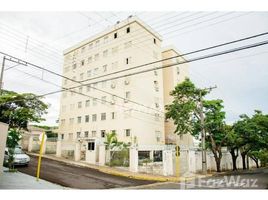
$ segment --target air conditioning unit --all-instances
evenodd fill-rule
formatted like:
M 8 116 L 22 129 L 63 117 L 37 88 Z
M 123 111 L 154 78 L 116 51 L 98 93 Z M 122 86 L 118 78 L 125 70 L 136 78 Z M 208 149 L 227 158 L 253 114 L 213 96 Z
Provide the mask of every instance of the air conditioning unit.
M 125 85 L 129 85 L 130 81 L 128 80 L 126 80 L 124 81 Z
M 111 85 L 111 88 L 115 88 L 116 86 L 115 82 L 114 84 L 113 82 Z

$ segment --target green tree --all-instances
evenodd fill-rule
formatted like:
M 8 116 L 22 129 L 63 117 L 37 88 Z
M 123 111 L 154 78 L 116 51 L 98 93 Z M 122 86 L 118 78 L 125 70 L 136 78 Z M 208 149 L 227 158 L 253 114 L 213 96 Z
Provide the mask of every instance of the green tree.
M 232 159 L 233 171 L 237 170 L 237 162 L 236 162 L 239 155 L 239 149 L 241 146 L 242 141 L 238 134 L 234 131 L 234 126 L 228 126 L 227 124 L 226 129 L 227 133 L 228 132 L 226 143 L 229 152 L 230 152 Z
M 14 170 L 14 151 L 16 146 L 18 146 L 18 143 L 21 138 L 21 136 L 20 132 L 16 129 L 12 128 L 13 129 L 9 129 L 8 134 L 7 140 L 6 143 L 6 147 L 7 145 L 9 155 L 8 160 L 8 166 L 10 171 L 13 170 Z
M 111 160 L 113 160 L 114 156 L 116 151 L 125 151 L 128 146 L 129 145 L 123 142 L 119 141 L 118 142 L 117 136 L 115 132 L 111 132 L 111 133 L 106 134 L 106 139 L 104 143 L 108 154 L 110 157 L 109 165 L 111 165 Z M 106 155 L 107 157 L 107 154 Z
M 203 97 L 208 94 L 208 90 L 203 90 L 198 88 L 187 78 L 186 80 L 176 86 L 174 90 L 170 94 L 173 98 L 172 104 L 166 106 L 166 119 L 172 119 L 176 127 L 175 133 L 179 135 L 189 133 L 195 137 L 199 136 L 202 128 L 200 122 L 201 116 L 201 112 L 203 112 L 205 125 L 204 126 L 207 135 L 206 137 L 207 147 L 211 149 L 214 155 L 217 167 L 217 171 L 220 171 L 220 162 L 222 157 L 221 148 L 224 143 L 226 139 L 225 122 L 224 124 L 225 114 L 223 110 L 223 100 L 202 100 L 203 106 L 203 110 L 200 109 L 200 102 Z
M 257 167 L 259 167 L 259 166 L 258 162 L 262 155 L 258 152 L 267 149 L 268 139 L 268 115 L 264 115 L 261 111 L 255 110 L 254 116 L 250 117 L 244 114 L 240 116 L 240 120 L 237 121 L 234 125 L 234 130 L 237 135 L 239 142 L 238 144 L 240 151 L 243 163 L 243 169 L 246 169 L 246 156 L 248 156 L 252 158 L 255 162 Z
M 12 91 L 8 91 L 4 90 L 0 96 L 0 121 L 9 124 L 9 131 L 7 139 L 7 146 L 9 150 L 9 164 L 10 170 L 13 166 L 14 158 L 14 150 L 19 141 L 21 137 L 20 133 L 22 129 L 27 130 L 27 126 L 29 122 L 36 122 L 38 123 L 43 120 L 42 115 L 48 113 L 46 112 L 48 105 L 42 102 L 39 97 L 33 94 L 29 93 L 18 94 L 18 93 Z
M 40 100 L 40 98 L 33 94 L 29 93 L 18 94 L 18 93 L 11 91 L 7 91 L 5 89 L 0 97 L 0 121 L 9 124 L 10 129 L 11 128 L 17 128 L 18 130 L 23 129 L 27 129 L 27 126 L 29 122 L 35 122 L 39 123 L 43 120 L 42 115 L 47 113 L 46 111 L 48 107 L 48 105 L 44 103 Z
M 226 129 L 226 125 L 224 121 L 225 117 L 225 113 L 223 110 L 224 106 L 223 105 L 223 101 L 221 100 L 204 100 L 203 104 L 204 106 L 204 116 L 205 116 L 204 120 L 205 124 L 206 140 L 206 145 L 212 152 L 214 156 L 216 164 L 217 172 L 220 172 L 221 170 L 222 148 L 226 143 L 228 133 Z M 198 136 L 201 131 L 200 120 L 198 119 L 195 123 L 195 127 L 194 134 L 192 135 Z

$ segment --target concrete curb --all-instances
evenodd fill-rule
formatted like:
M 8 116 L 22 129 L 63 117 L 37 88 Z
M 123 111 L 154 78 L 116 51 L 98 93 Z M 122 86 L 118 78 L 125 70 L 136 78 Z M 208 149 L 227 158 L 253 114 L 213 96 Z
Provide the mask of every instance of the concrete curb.
M 126 177 L 128 178 L 140 180 L 154 181 L 159 182 L 177 182 L 195 180 L 193 179 L 212 176 L 212 174 L 206 175 L 207 176 L 202 175 L 202 176 L 199 175 L 191 177 L 171 177 L 157 176 L 148 174 L 144 174 L 136 173 L 125 171 L 121 171 L 117 169 L 109 168 L 111 167 L 93 165 L 80 162 L 73 161 L 62 158 L 60 158 L 53 156 L 46 155 L 42 155 L 43 158 L 45 158 L 65 163 L 71 165 L 81 167 L 85 167 L 98 170 L 98 171 L 111 175 Z M 39 156 L 39 154 L 34 153 L 30 152 L 26 153 L 33 156 Z

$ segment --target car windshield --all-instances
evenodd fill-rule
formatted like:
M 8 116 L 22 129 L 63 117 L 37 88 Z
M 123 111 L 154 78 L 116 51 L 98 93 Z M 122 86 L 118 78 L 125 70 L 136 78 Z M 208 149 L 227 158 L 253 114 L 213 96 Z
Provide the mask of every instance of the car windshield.
M 15 154 L 24 154 L 24 153 L 21 149 L 17 148 L 15 148 L 14 153 Z

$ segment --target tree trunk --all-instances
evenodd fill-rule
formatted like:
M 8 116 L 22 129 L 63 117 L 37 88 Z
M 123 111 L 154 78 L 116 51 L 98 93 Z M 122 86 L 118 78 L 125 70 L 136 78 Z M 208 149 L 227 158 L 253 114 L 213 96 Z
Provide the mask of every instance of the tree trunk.
M 219 158 L 215 158 L 216 164 L 217 172 L 221 172 L 221 159 Z
M 241 154 L 243 167 L 243 170 L 247 169 L 246 168 L 246 154 L 242 153 Z
M 231 149 L 230 153 L 232 157 L 232 159 L 233 171 L 236 171 L 237 169 L 236 161 L 238 156 L 238 155 L 235 154 L 235 149 Z

